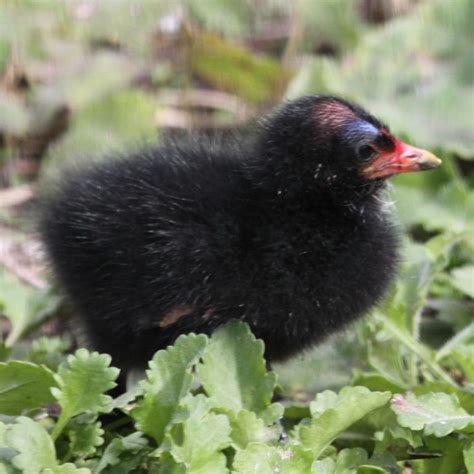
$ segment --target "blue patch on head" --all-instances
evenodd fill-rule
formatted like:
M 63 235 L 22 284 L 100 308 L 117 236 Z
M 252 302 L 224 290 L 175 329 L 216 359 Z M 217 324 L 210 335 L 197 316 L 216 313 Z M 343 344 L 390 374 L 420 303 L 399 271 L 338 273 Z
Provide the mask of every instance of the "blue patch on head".
M 345 134 L 347 138 L 366 137 L 368 136 L 373 137 L 377 136 L 379 134 L 379 130 L 375 126 L 368 122 L 364 120 L 355 120 L 348 123 L 345 129 Z

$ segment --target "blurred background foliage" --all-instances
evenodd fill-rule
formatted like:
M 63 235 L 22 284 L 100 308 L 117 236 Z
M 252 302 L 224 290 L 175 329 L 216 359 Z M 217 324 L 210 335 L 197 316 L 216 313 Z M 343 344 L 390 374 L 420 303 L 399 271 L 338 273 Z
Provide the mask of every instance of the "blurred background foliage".
M 0 0 L 0 306 L 4 315 L 1 328 L 6 340 L 1 354 L 4 359 L 13 350 L 17 357 L 30 351 L 30 334 L 56 335 L 69 331 L 60 316 L 67 313 L 48 282 L 40 247 L 31 232 L 38 178 L 55 172 L 65 161 L 95 158 L 158 140 L 165 133 L 178 135 L 189 130 L 228 132 L 238 128 L 247 131 L 255 119 L 283 100 L 309 93 L 338 94 L 360 103 L 389 124 L 394 133 L 417 145 L 434 150 L 445 162 L 438 172 L 398 177 L 392 194 L 407 238 L 407 268 L 384 313 L 399 314 L 415 279 L 428 272 L 430 281 L 419 285 L 427 293 L 418 300 L 424 318 L 418 338 L 426 337 L 431 345 L 439 344 L 453 332 L 465 329 L 472 322 L 474 289 L 474 50 L 473 45 L 474 3 L 470 0 L 225 0 L 105 0 Z M 307 356 L 307 365 L 296 361 L 278 369 L 283 390 L 296 394 L 342 385 L 350 380 L 352 368 L 366 364 L 367 341 L 377 328 L 376 321 L 340 336 Z M 381 368 L 379 341 L 374 339 L 367 364 Z M 449 247 L 423 249 L 419 244 L 433 237 L 447 239 Z M 323 381 L 314 378 L 315 366 L 326 374 Z M 55 338 L 54 347 L 62 346 Z

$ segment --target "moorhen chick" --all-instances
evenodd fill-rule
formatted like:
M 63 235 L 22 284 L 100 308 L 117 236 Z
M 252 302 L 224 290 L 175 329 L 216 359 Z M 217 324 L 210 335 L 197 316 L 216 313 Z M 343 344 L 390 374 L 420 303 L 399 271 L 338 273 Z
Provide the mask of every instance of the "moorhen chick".
M 111 354 L 115 365 L 124 369 L 144 367 L 155 351 L 172 343 L 183 332 L 207 333 L 233 318 L 248 323 L 257 337 L 264 340 L 266 357 L 269 361 L 286 359 L 368 312 L 382 299 L 395 274 L 399 257 L 399 236 L 384 197 L 387 178 L 400 173 L 437 168 L 441 162 L 429 152 L 407 145 L 391 134 L 388 127 L 361 108 L 335 96 L 311 95 L 286 103 L 259 124 L 252 139 L 228 141 L 191 140 L 157 146 L 64 173 L 56 187 L 42 198 L 41 231 L 57 280 L 84 323 L 95 349 Z

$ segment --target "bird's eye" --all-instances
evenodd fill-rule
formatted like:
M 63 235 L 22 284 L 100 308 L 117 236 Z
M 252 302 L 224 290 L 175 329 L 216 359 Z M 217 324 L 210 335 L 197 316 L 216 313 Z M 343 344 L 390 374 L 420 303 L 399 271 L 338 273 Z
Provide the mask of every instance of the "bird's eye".
M 368 161 L 374 157 L 377 152 L 376 151 L 372 146 L 368 145 L 362 145 L 362 146 L 358 148 L 358 155 L 360 159 L 364 161 Z

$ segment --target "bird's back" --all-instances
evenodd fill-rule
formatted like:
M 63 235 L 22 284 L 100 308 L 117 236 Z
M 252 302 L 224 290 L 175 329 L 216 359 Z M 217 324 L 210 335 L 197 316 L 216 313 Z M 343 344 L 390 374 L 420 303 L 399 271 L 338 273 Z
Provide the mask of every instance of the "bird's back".
M 210 281 L 233 266 L 240 242 L 238 238 L 240 195 L 245 188 L 239 162 L 239 153 L 234 149 L 201 147 L 193 146 L 172 146 L 149 149 L 126 157 L 96 163 L 83 169 L 64 173 L 54 191 L 44 196 L 40 227 L 58 281 L 84 321 L 95 345 L 113 354 L 119 365 L 134 365 L 135 359 L 145 360 L 155 351 L 133 346 L 128 349 L 125 342 L 133 339 L 134 334 L 142 335 L 151 328 L 159 326 L 159 319 L 180 307 L 197 305 L 201 308 L 207 304 Z M 173 337 L 169 335 L 165 342 L 170 343 Z

